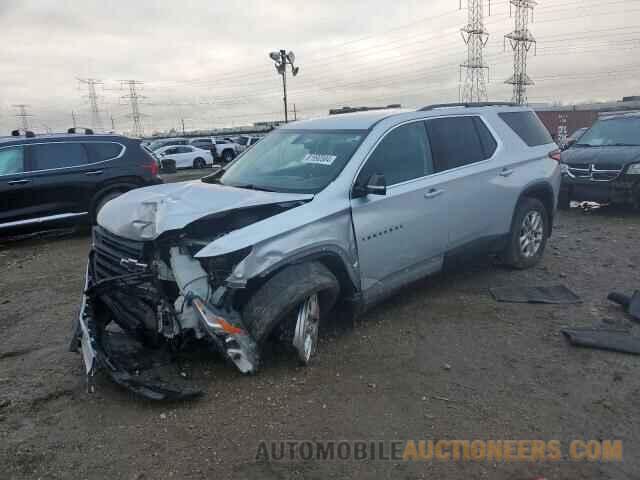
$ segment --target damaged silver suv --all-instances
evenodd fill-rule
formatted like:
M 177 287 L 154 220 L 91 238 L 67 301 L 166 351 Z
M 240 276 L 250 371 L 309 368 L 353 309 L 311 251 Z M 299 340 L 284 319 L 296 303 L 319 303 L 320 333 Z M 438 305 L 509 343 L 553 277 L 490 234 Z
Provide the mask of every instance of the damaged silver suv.
M 561 177 L 555 144 L 534 113 L 526 108 L 503 104 L 457 104 L 426 107 L 417 111 L 388 110 L 342 115 L 293 123 L 273 132 L 218 173 L 196 181 L 133 190 L 108 203 L 99 214 L 87 269 L 85 290 L 71 348 L 82 352 L 89 379 L 101 368 L 121 384 L 153 399 L 179 395 L 165 384 L 143 380 L 123 357 L 131 350 L 110 344 L 115 333 L 150 351 L 177 350 L 196 341 L 213 347 L 245 373 L 257 371 L 264 342 L 275 337 L 292 345 L 302 363 L 310 361 L 317 347 L 319 325 L 339 302 L 354 305 L 359 312 L 416 279 L 439 271 L 451 261 L 474 254 L 496 254 L 514 268 L 528 268 L 539 262 L 551 231 Z

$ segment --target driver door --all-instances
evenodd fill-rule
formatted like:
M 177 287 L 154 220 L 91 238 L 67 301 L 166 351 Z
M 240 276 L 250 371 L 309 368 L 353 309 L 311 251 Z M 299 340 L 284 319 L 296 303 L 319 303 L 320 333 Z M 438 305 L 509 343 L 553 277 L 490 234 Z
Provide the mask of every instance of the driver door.
M 365 303 L 373 303 L 402 286 L 426 275 L 438 271 L 441 267 L 448 236 L 447 223 L 447 200 L 443 189 L 439 188 L 438 176 L 432 176 L 433 168 L 429 143 L 424 122 L 418 121 L 397 127 L 386 134 L 366 161 L 356 181 L 356 185 L 366 185 L 368 179 L 374 174 L 383 175 L 387 186 L 385 195 L 367 195 L 351 199 L 352 216 L 358 251 L 363 293 Z

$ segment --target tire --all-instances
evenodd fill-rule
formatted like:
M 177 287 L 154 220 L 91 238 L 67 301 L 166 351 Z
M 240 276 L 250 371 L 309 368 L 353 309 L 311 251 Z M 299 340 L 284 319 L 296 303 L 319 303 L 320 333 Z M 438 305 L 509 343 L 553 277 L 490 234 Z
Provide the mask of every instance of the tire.
M 526 269 L 535 266 L 542 259 L 549 233 L 549 215 L 541 201 L 535 198 L 524 197 L 517 205 L 514 215 L 508 245 L 502 257 L 505 263 L 509 266 L 516 269 Z
M 283 323 L 295 318 L 295 314 L 300 311 L 310 298 L 317 294 L 319 306 L 319 322 L 321 323 L 323 315 L 330 311 L 338 297 L 340 288 L 336 277 L 323 264 L 316 262 L 310 262 L 289 266 L 279 272 L 258 289 L 245 306 L 242 313 L 243 322 L 258 344 L 262 347 L 276 327 Z
M 225 150 L 224 150 L 222 154 L 222 158 L 225 163 L 228 163 L 232 161 L 235 157 L 235 155 L 233 151 L 229 149 Z
M 96 201 L 95 206 L 92 217 L 92 223 L 95 225 L 97 222 L 97 218 L 100 211 L 109 201 L 114 199 L 126 192 L 124 191 L 118 190 L 108 192 L 101 197 Z
M 569 192 L 565 190 L 566 191 L 561 190 L 559 195 L 558 202 L 558 209 L 563 210 L 569 210 L 570 208 L 570 199 Z
M 205 160 L 199 157 L 195 159 L 193 163 L 193 168 L 197 169 L 201 169 L 205 168 L 206 165 Z

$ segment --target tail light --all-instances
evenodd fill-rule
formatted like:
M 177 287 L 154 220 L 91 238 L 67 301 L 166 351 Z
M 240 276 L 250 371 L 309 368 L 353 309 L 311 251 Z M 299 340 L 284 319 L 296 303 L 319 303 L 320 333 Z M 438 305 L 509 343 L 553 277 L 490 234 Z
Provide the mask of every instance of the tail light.
M 157 177 L 159 173 L 159 168 L 158 163 L 154 160 L 151 161 L 151 162 L 147 164 L 143 164 L 142 166 L 145 170 L 149 170 L 152 177 Z
M 561 160 L 561 150 L 557 149 L 553 151 L 552 151 L 548 154 L 549 158 L 550 158 L 558 162 L 562 161 Z

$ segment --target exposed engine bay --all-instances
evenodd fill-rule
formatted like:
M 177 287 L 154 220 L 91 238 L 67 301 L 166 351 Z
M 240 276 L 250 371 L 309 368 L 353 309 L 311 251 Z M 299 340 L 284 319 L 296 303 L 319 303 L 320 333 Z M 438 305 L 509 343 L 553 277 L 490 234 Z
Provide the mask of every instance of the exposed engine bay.
M 98 370 L 104 370 L 118 383 L 145 397 L 158 400 L 191 398 L 202 393 L 193 389 L 145 379 L 138 364 L 124 357 L 133 349 L 138 356 L 150 358 L 159 353 L 178 352 L 192 341 L 199 341 L 221 353 L 244 374 L 254 373 L 261 362 L 256 340 L 241 318 L 242 303 L 246 298 L 247 290 L 227 286 L 235 268 L 251 251 L 251 246 L 223 255 L 196 259 L 195 255 L 208 244 L 229 233 L 300 205 L 305 202 L 286 202 L 228 211 L 204 217 L 177 231 L 170 231 L 152 240 L 132 240 L 121 237 L 100 226 L 94 228 L 92 249 L 88 262 L 85 289 L 80 313 L 71 347 L 73 351 L 82 350 L 90 389 L 94 389 L 93 378 Z M 125 338 L 129 343 L 126 347 L 114 345 Z

